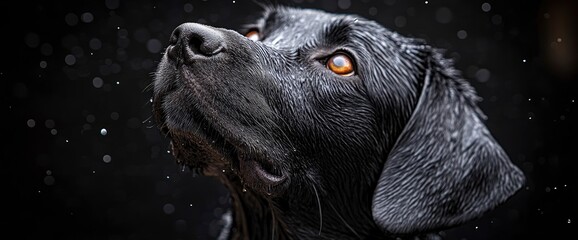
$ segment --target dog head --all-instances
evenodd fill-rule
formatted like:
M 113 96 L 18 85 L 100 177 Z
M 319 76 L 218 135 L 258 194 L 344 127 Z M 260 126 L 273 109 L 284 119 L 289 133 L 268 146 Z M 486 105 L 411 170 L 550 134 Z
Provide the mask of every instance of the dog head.
M 217 176 L 234 191 L 248 191 L 257 197 L 273 203 L 284 215 L 286 225 L 299 224 L 301 229 L 318 225 L 321 217 L 324 221 L 323 231 L 346 232 L 356 235 L 372 232 L 374 227 L 386 234 L 408 234 L 431 231 L 456 225 L 480 216 L 512 196 L 524 184 L 523 174 L 510 160 L 483 123 L 484 116 L 476 105 L 478 98 L 472 88 L 439 52 L 422 41 L 401 36 L 372 21 L 357 16 L 332 14 L 314 10 L 277 7 L 266 9 L 262 18 L 239 34 L 235 31 L 193 23 L 184 23 L 174 30 L 155 76 L 153 110 L 159 126 L 170 138 L 173 152 L 179 163 L 201 169 L 207 175 Z M 297 235 L 307 230 L 292 229 Z

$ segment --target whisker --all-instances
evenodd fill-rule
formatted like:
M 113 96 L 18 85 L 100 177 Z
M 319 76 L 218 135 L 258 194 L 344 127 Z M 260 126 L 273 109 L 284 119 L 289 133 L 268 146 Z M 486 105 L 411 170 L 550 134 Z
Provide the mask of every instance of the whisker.
M 319 197 L 318 192 L 314 184 L 311 184 L 312 188 L 313 187 L 317 200 L 319 212 L 319 216 L 320 220 L 319 229 L 318 235 L 321 235 L 323 223 L 323 217 L 322 213 L 321 202 Z
M 150 116 L 146 118 L 146 119 L 141 122 L 141 123 L 145 124 L 144 123 L 152 119 L 153 116 L 151 114 Z
M 328 202 L 330 206 L 334 211 L 347 228 L 355 235 L 359 238 L 361 238 L 358 234 L 345 220 L 341 215 L 330 201 L 328 201 Z
M 153 89 L 154 85 L 154 81 L 151 82 L 145 86 L 142 90 L 143 94 L 145 92 L 151 91 Z
M 276 223 L 276 219 L 275 215 L 273 211 L 273 207 L 271 201 L 268 201 L 269 207 L 271 211 L 272 221 L 272 227 L 271 240 L 274 240 L 275 238 Z

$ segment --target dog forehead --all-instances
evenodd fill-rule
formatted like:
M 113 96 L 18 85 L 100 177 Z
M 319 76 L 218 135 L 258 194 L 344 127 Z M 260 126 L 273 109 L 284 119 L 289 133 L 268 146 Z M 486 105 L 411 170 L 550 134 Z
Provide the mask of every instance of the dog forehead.
M 354 22 L 358 17 L 351 15 L 330 13 L 313 9 L 303 9 L 286 7 L 275 10 L 266 17 L 265 24 L 269 32 L 264 40 L 264 42 L 277 47 L 296 47 L 304 43 L 313 41 L 319 39 L 322 33 L 339 22 L 349 21 Z

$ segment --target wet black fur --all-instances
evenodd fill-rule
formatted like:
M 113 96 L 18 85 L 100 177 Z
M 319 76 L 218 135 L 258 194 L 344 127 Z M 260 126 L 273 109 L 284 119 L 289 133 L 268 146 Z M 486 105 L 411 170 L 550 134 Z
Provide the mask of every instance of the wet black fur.
M 213 33 L 217 32 L 224 45 L 222 52 L 209 56 L 190 56 L 185 48 L 203 45 L 203 36 L 197 36 L 197 42 L 180 41 L 183 36 L 172 36 L 171 47 L 176 48 L 172 57 L 164 55 L 156 73 L 154 87 L 154 113 L 159 126 L 171 139 L 175 156 L 180 164 L 202 169 L 204 174 L 217 177 L 230 189 L 233 200 L 233 225 L 224 230 L 229 239 L 387 239 L 419 237 L 434 240 L 436 231 L 455 226 L 480 216 L 511 197 L 524 183 L 524 175 L 511 161 L 483 124 L 484 115 L 476 106 L 478 98 L 472 88 L 439 52 L 422 41 L 401 36 L 372 21 L 357 16 L 332 14 L 314 10 L 276 7 L 266 9 L 262 18 L 247 29 L 258 29 L 262 34 L 262 40 L 255 42 L 234 31 L 204 26 Z M 274 187 L 257 179 L 251 171 L 241 170 L 240 158 L 267 159 L 286 180 Z M 325 62 L 334 52 L 345 52 L 355 60 L 356 74 L 350 77 L 338 76 L 326 68 Z

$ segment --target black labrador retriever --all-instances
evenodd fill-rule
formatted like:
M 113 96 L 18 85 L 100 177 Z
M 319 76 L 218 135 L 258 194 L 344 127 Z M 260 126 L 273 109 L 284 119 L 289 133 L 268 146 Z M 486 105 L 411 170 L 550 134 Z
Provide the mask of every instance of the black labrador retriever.
M 518 191 L 524 183 L 524 175 L 511 161 L 483 123 L 484 115 L 476 105 L 478 100 L 474 90 L 439 52 L 422 41 L 398 35 L 375 22 L 353 15 L 333 14 L 315 10 L 269 6 L 261 19 L 248 27 L 244 36 L 235 31 L 193 23 L 185 23 L 175 28 L 154 79 L 153 113 L 160 129 L 168 136 L 177 162 L 201 170 L 203 174 L 217 177 L 229 188 L 233 202 L 232 224 L 224 229 L 222 238 L 227 239 L 438 239 L 436 232 L 476 218 L 505 201 Z

